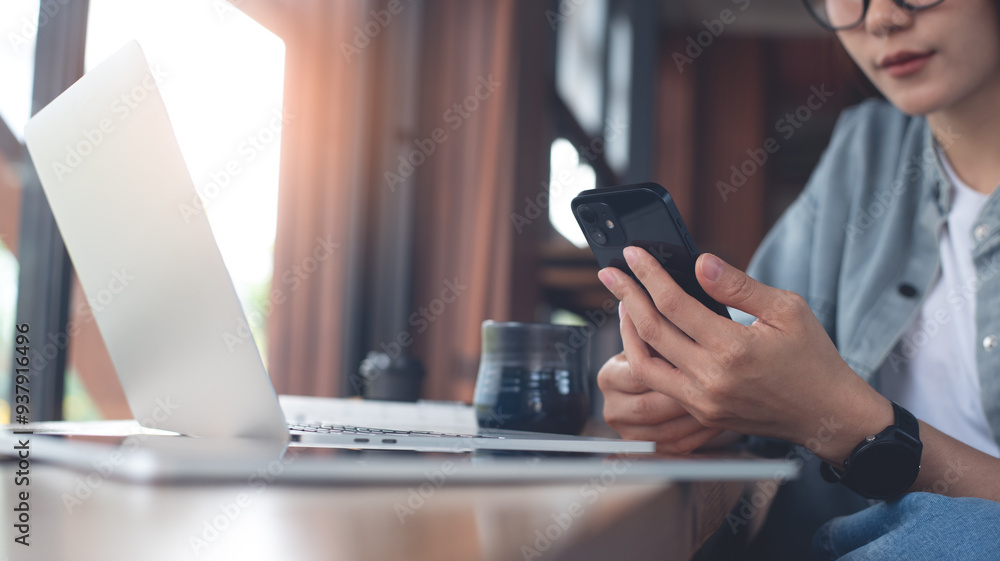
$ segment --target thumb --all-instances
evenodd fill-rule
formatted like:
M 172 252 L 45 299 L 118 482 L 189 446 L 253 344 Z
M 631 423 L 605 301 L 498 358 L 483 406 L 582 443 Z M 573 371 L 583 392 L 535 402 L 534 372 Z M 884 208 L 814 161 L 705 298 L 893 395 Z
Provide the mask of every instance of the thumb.
M 708 295 L 720 303 L 765 320 L 771 316 L 777 302 L 783 298 L 783 291 L 760 283 L 742 271 L 730 265 L 714 255 L 706 253 L 700 256 L 696 264 L 696 273 L 699 283 Z

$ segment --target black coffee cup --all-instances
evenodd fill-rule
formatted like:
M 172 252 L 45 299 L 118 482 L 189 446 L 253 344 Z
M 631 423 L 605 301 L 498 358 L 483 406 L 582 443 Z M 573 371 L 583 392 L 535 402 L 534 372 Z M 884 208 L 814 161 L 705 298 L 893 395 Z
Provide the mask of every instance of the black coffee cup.
M 498 322 L 487 320 L 482 325 L 482 349 L 474 400 L 478 420 L 481 427 L 565 434 L 579 434 L 586 424 L 590 406 L 588 376 L 591 331 L 584 327 L 536 323 Z

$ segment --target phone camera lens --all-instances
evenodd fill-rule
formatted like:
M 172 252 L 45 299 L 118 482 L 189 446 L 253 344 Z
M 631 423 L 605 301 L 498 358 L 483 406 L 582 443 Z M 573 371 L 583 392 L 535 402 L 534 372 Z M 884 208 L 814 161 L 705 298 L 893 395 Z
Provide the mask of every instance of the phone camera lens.
M 587 208 L 582 208 L 579 213 L 581 218 L 584 222 L 591 224 L 597 222 L 597 217 L 594 212 Z
M 608 240 L 606 234 L 602 230 L 598 229 L 594 229 L 590 231 L 591 238 L 597 243 L 601 245 L 605 244 Z

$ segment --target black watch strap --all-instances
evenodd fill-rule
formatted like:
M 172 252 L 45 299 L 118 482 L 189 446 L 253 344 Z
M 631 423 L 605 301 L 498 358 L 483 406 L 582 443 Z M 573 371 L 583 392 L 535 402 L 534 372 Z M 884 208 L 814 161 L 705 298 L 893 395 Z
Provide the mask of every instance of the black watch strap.
M 907 410 L 894 402 L 890 401 L 893 407 L 895 418 L 895 425 L 902 431 L 912 438 L 916 443 L 920 444 L 919 435 L 919 424 L 916 418 Z
M 821 474 L 826 481 L 833 483 L 841 483 L 864 497 L 874 499 L 888 499 L 901 495 L 913 485 L 919 472 L 922 444 L 919 438 L 919 425 L 916 419 L 909 411 L 892 401 L 895 423 L 876 435 L 870 435 L 855 448 L 844 462 L 842 471 L 824 462 L 820 467 Z

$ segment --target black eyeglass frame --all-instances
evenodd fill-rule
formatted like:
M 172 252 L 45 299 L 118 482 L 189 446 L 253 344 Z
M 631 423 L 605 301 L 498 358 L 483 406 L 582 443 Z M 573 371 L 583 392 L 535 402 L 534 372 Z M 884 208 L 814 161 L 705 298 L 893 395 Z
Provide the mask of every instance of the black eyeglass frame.
M 821 27 L 833 32 L 846 30 L 854 28 L 861 24 L 865 19 L 872 0 L 863 0 L 863 10 L 860 18 L 853 24 L 842 26 L 834 26 L 826 22 L 819 16 L 809 0 L 802 0 L 808 12 Z M 892 0 L 896 5 L 911 12 L 917 12 L 938 6 L 945 0 L 938 0 L 929 4 L 920 6 L 915 6 L 903 0 Z M 837 0 L 827 0 L 828 2 Z

